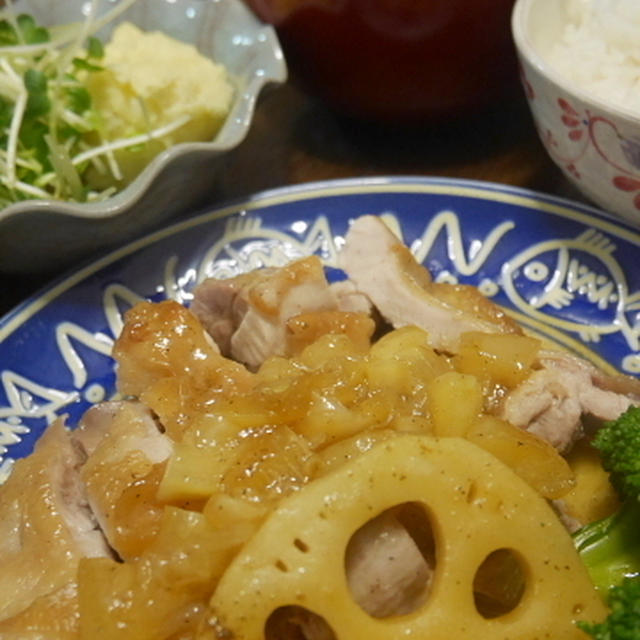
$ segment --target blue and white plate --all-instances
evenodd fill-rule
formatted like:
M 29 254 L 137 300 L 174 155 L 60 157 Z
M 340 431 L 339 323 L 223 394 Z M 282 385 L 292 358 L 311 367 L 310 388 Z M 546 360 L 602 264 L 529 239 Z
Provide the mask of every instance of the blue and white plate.
M 30 299 L 0 321 L 0 475 L 7 475 L 13 460 L 29 453 L 42 430 L 57 415 L 68 414 L 72 426 L 89 405 L 114 393 L 114 368 L 109 351 L 122 326 L 124 312 L 142 298 L 160 300 L 169 297 L 188 304 L 193 286 L 207 276 L 225 277 L 266 265 L 281 265 L 295 257 L 316 253 L 325 261 L 330 278 L 340 278 L 335 262 L 350 220 L 364 213 L 383 215 L 439 281 L 471 283 L 533 330 L 611 370 L 640 374 L 640 233 L 606 217 L 591 208 L 546 195 L 494 184 L 444 179 L 410 178 L 375 178 L 318 183 L 270 191 L 183 222 L 130 245 L 61 280 L 39 296 Z

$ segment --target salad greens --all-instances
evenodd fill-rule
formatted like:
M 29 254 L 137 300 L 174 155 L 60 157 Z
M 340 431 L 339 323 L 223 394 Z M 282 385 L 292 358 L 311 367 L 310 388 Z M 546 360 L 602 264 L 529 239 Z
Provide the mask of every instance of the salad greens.
M 93 107 L 91 95 L 86 86 L 87 76 L 102 70 L 103 44 L 93 35 L 137 0 L 123 0 L 101 17 L 97 17 L 98 0 L 92 0 L 87 17 L 83 22 L 47 28 L 36 23 L 32 16 L 14 13 L 10 2 L 0 13 L 0 208 L 19 201 L 33 198 L 68 200 L 81 202 L 103 200 L 117 190 L 115 184 L 122 176 L 113 153 L 115 149 L 136 147 L 152 139 L 161 137 L 185 123 L 184 119 L 158 130 L 143 132 L 135 137 L 106 141 L 101 133 L 102 114 Z M 114 186 L 101 191 L 92 190 L 82 178 L 89 165 L 113 177 Z
M 97 117 L 91 110 L 91 96 L 76 73 L 78 69 L 100 69 L 95 62 L 101 56 L 102 46 L 90 45 L 84 58 L 73 57 L 69 66 L 64 65 L 64 52 L 54 47 L 43 51 L 38 48 L 33 56 L 22 54 L 3 55 L 0 61 L 0 68 L 3 74 L 0 81 L 0 164 L 2 171 L 0 187 L 0 204 L 5 205 L 15 201 L 34 197 L 85 200 L 88 194 L 82 185 L 80 174 L 83 168 L 74 166 L 71 158 L 82 145 L 83 134 L 96 128 Z M 7 19 L 0 21 L 0 41 L 3 47 L 51 43 L 51 36 L 49 30 L 36 24 L 31 16 L 19 14 L 14 21 Z

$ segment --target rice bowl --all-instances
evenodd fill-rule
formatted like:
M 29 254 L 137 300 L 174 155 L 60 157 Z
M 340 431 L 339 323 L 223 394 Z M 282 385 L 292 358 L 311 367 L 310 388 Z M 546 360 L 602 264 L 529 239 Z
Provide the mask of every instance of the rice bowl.
M 612 61 L 621 55 L 609 42 L 622 22 L 625 29 L 638 14 L 631 4 L 609 0 L 599 3 L 588 0 L 576 0 L 572 3 L 555 0 L 517 0 L 512 17 L 512 30 L 520 62 L 521 79 L 539 136 L 548 153 L 571 183 L 605 211 L 637 225 L 640 221 L 640 114 L 629 101 L 628 94 L 637 74 L 638 59 L 628 51 L 624 70 L 627 80 L 600 79 L 600 89 L 590 88 L 589 83 L 598 82 L 600 64 L 611 67 Z M 630 13 L 626 19 L 607 8 L 615 6 Z M 595 27 L 603 20 L 610 26 L 609 30 Z M 618 98 L 611 94 L 610 84 L 615 84 Z M 563 65 L 574 69 L 571 73 L 562 71 Z M 577 28 L 576 8 L 582 21 Z M 575 73 L 588 80 L 576 80 Z M 580 51 L 589 48 L 589 55 Z

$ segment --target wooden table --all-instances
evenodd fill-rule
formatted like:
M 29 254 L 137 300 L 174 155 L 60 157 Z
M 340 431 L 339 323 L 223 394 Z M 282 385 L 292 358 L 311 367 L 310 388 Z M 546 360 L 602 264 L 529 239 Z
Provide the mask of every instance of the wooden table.
M 365 176 L 398 175 L 446 176 L 491 181 L 529 188 L 576 199 L 582 199 L 547 156 L 537 136 L 524 98 L 519 90 L 487 112 L 447 125 L 389 129 L 341 119 L 320 103 L 308 97 L 291 84 L 269 89 L 261 96 L 250 133 L 244 142 L 225 159 L 225 166 L 219 181 L 211 187 L 211 196 L 202 206 L 216 206 L 226 201 L 268 188 L 319 180 Z M 0 274 L 0 315 L 4 313 L 61 274 L 52 272 L 22 276 Z M 185 211 L 184 216 L 192 215 L 195 211 Z

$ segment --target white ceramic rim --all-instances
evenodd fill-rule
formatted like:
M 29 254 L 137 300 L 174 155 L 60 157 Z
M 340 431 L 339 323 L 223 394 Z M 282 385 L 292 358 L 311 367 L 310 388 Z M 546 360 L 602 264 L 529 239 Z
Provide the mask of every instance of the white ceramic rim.
M 607 112 L 619 118 L 628 120 L 633 124 L 640 126 L 640 114 L 630 109 L 610 104 L 589 92 L 584 90 L 570 82 L 547 63 L 534 47 L 528 33 L 529 14 L 532 6 L 537 0 L 516 0 L 512 13 L 511 21 L 512 33 L 516 47 L 520 55 L 524 58 L 544 76 L 566 93 L 575 96 L 585 103 L 603 112 Z

